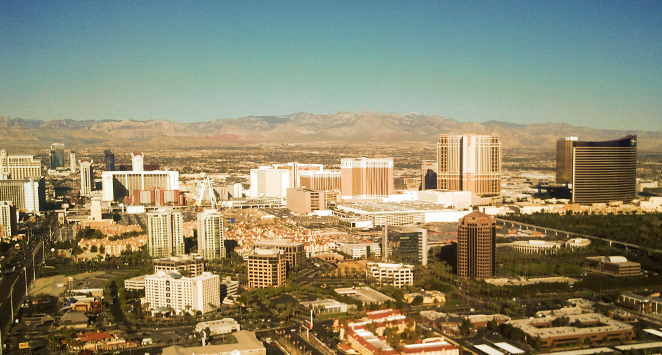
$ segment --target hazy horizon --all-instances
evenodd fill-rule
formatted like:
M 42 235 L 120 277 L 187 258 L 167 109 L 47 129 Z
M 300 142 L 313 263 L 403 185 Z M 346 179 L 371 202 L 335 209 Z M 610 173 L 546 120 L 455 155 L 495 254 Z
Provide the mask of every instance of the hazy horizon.
M 454 2 L 340 1 L 313 3 L 291 1 L 270 3 L 260 1 L 100 3 L 11 0 L 0 3 L 0 116 L 47 121 L 57 119 L 90 120 L 166 120 L 186 123 L 252 116 L 282 116 L 299 112 L 324 113 L 373 111 L 383 113 L 437 115 L 461 122 L 562 123 L 600 129 L 662 131 L 662 1 L 606 2 L 596 1 L 540 3 L 520 2 Z

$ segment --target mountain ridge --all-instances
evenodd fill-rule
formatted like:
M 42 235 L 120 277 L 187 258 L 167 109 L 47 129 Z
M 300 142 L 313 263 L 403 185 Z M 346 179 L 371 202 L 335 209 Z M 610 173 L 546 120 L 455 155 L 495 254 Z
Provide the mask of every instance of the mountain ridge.
M 285 115 L 253 116 L 187 123 L 176 122 L 160 119 L 143 121 L 129 120 L 33 120 L 0 116 L 0 140 L 3 145 L 49 145 L 53 142 L 60 142 L 70 146 L 83 145 L 118 146 L 180 147 L 209 147 L 241 144 L 276 143 L 344 142 L 348 143 L 371 142 L 395 143 L 400 142 L 436 142 L 440 134 L 460 134 L 471 132 L 478 134 L 498 134 L 504 148 L 543 148 L 554 149 L 557 138 L 568 136 L 577 136 L 582 140 L 610 140 L 637 133 L 640 148 L 647 150 L 662 150 L 662 132 L 594 129 L 562 123 L 543 123 L 521 124 L 497 121 L 475 122 L 460 122 L 448 117 L 435 115 L 384 113 L 369 111 L 354 112 L 342 111 L 335 113 L 317 114 L 302 112 Z

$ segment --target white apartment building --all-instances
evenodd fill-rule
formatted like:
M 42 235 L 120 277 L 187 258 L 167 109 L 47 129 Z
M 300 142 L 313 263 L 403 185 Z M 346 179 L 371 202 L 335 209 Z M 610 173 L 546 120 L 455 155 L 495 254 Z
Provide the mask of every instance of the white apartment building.
M 287 169 L 280 169 L 267 166 L 263 166 L 257 169 L 250 169 L 250 197 L 285 197 L 287 194 L 287 190 L 290 186 L 290 171 Z
M 158 271 L 156 274 L 145 276 L 145 298 L 151 309 L 157 309 L 161 307 L 170 307 L 178 314 L 185 312 L 195 313 L 197 311 L 204 313 L 208 312 L 216 308 L 220 305 L 220 277 L 207 272 L 195 277 L 184 277 L 180 274 L 176 272 L 172 272 Z
M 181 212 L 175 212 L 165 209 L 160 209 L 155 212 L 147 213 L 148 241 L 148 247 L 149 255 L 153 257 L 160 258 L 183 255 L 185 254 L 184 247 L 183 227 L 182 222 L 182 216 Z
M 392 285 L 396 287 L 410 286 L 413 285 L 413 273 L 414 265 L 405 265 L 401 263 L 366 263 L 366 275 L 374 277 L 382 284 Z
M 223 217 L 215 210 L 205 210 L 197 214 L 198 226 L 198 233 L 197 237 L 198 243 L 198 253 L 205 259 L 214 259 L 225 258 L 226 254 L 224 245 L 223 224 Z

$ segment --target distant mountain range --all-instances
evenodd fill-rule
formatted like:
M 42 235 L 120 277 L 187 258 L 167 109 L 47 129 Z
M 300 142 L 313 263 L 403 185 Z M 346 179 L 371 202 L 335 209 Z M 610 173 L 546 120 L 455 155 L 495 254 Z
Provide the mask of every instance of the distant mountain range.
M 220 119 L 208 122 L 180 123 L 160 119 L 147 121 L 117 120 L 98 121 L 54 120 L 47 121 L 0 117 L 0 147 L 16 145 L 47 146 L 54 142 L 64 143 L 68 146 L 90 145 L 110 147 L 114 146 L 171 147 L 209 147 L 256 143 L 369 142 L 436 142 L 440 134 L 460 134 L 470 132 L 481 134 L 498 133 L 504 148 L 554 148 L 558 137 L 577 136 L 582 140 L 610 140 L 637 133 L 640 150 L 662 150 L 662 132 L 603 130 L 574 126 L 562 123 L 531 124 L 527 125 L 493 121 L 483 122 L 459 122 L 450 118 L 432 115 L 381 113 L 366 111 L 357 113 L 344 111 L 331 114 L 314 114 L 303 112 L 280 116 L 251 116 L 233 119 Z

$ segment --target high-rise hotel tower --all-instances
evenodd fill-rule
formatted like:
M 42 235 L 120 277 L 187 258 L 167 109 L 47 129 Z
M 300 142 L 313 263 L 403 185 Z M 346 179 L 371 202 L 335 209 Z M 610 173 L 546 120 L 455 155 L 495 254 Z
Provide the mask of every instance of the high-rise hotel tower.
M 577 137 L 560 138 L 557 142 L 557 158 L 556 183 L 567 185 L 572 191 L 572 202 L 581 204 L 604 203 L 615 201 L 629 202 L 635 198 L 636 186 L 637 135 L 630 135 L 620 139 L 596 142 L 579 141 Z
M 206 259 L 204 260 L 226 258 L 226 253 L 224 245 L 223 224 L 223 218 L 216 210 L 205 210 L 197 214 L 198 226 L 198 233 L 197 237 L 198 241 L 198 253 Z
M 393 158 L 347 158 L 341 160 L 341 195 L 343 200 L 382 199 L 394 194 L 393 164 Z
M 166 209 L 160 209 L 154 212 L 147 213 L 148 241 L 148 251 L 150 256 L 157 258 L 185 255 L 184 246 L 182 213 L 173 211 Z
M 501 163 L 501 144 L 497 135 L 487 135 L 466 134 L 462 135 L 441 135 L 437 147 L 437 189 L 464 191 L 469 191 L 480 196 L 499 195 L 500 191 Z

